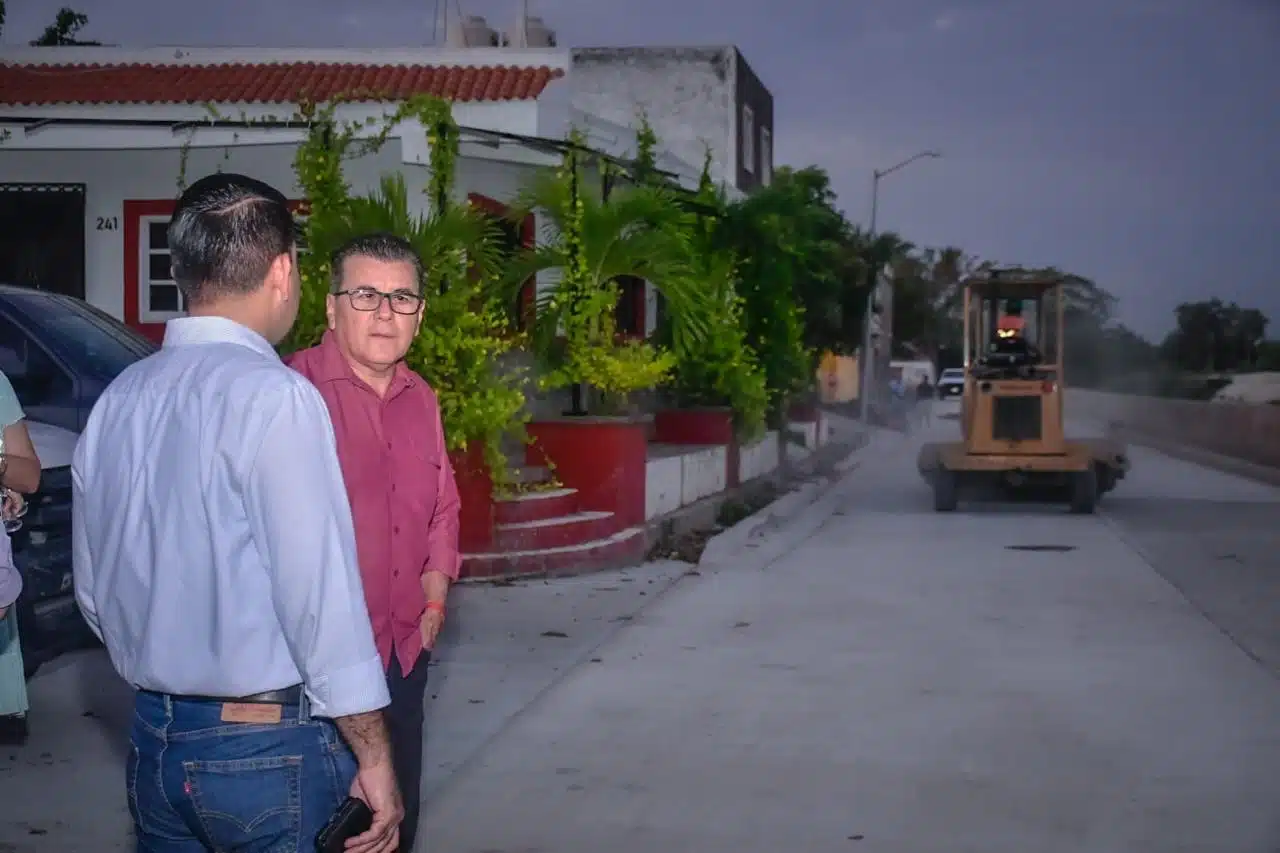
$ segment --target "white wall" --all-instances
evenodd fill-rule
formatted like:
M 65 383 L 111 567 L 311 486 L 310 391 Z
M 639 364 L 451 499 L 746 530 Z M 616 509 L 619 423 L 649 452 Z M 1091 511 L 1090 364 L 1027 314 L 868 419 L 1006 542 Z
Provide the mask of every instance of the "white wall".
M 725 48 L 605 48 L 572 50 L 572 62 L 567 81 L 574 109 L 621 126 L 634 126 L 637 112 L 643 108 L 664 150 L 700 171 L 707 145 L 711 147 L 713 176 L 721 183 L 736 185 L 736 144 L 735 51 Z
M 739 455 L 739 482 L 746 483 L 772 472 L 778 468 L 780 459 L 779 448 L 779 439 L 777 431 L 768 431 L 762 439 L 753 444 L 741 447 Z
M 646 465 L 646 521 L 677 511 L 683 505 L 682 496 L 682 457 L 677 455 L 647 459 Z
M 705 498 L 726 491 L 728 452 L 725 445 L 683 448 L 669 455 L 651 456 L 646 462 L 646 520 L 651 520 L 671 513 Z M 773 472 L 780 464 L 778 432 L 770 431 L 757 443 L 740 448 L 738 466 L 739 482 L 744 484 Z
M 725 490 L 727 486 L 727 448 L 723 446 L 711 446 L 685 453 L 680 456 L 682 464 L 682 477 L 681 498 L 682 504 L 687 505 Z
M 179 194 L 180 150 L 20 150 L 0 144 L 0 182 L 42 183 L 82 183 L 86 186 L 85 259 L 87 300 L 116 317 L 123 319 L 125 251 L 138 251 L 138 246 L 124 246 L 124 200 L 171 200 Z M 289 144 L 189 148 L 185 172 L 188 183 L 204 175 L 219 170 L 245 173 L 274 185 L 291 198 L 301 197 L 292 166 L 296 145 Z M 461 199 L 476 191 L 504 202 L 513 198 L 535 167 L 459 157 L 456 194 Z M 401 142 L 392 138 L 378 153 L 345 162 L 344 172 L 355 193 L 374 188 L 383 174 L 401 170 L 411 191 L 425 187 L 429 176 L 426 167 L 401 164 Z M 99 218 L 114 228 L 97 230 Z

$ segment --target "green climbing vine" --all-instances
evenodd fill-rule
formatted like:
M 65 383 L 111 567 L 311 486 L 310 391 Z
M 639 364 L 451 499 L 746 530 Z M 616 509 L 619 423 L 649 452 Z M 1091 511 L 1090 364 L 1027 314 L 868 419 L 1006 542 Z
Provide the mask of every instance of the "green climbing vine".
M 636 153 L 632 165 L 632 177 L 638 183 L 645 183 L 651 181 L 657 173 L 656 154 L 658 138 L 646 114 L 642 111 L 637 114 L 636 147 Z
M 558 253 L 562 265 L 562 278 L 549 303 L 550 315 L 559 318 L 564 333 L 560 359 L 539 378 L 542 388 L 560 388 L 579 383 L 588 384 L 604 397 L 605 410 L 619 409 L 633 391 L 659 386 L 670 373 L 674 360 L 670 353 L 656 349 L 646 341 L 622 340 L 617 332 L 616 317 L 619 289 L 614 276 L 607 269 L 609 244 L 619 240 L 622 235 L 601 233 L 601 229 L 587 230 L 588 209 L 581 186 L 580 152 L 585 150 L 585 141 L 577 130 L 572 132 L 557 177 L 566 190 L 560 209 L 551 213 L 560 231 Z M 598 218 L 603 203 L 593 206 Z M 594 234 L 594 244 L 587 243 L 587 234 Z
M 510 322 L 497 295 L 493 226 L 470 207 L 453 203 L 459 135 L 449 103 L 426 95 L 410 99 L 380 117 L 354 121 L 340 121 L 337 110 L 345 102 L 370 100 L 369 93 L 356 93 L 320 104 L 300 98 L 298 113 L 288 120 L 307 132 L 294 157 L 294 174 L 305 203 L 302 231 L 308 251 L 299 255 L 299 271 L 302 283 L 297 321 L 280 348 L 284 354 L 317 344 L 327 327 L 326 302 L 330 289 L 332 252 L 349 238 L 374 231 L 391 231 L 410 241 L 424 261 L 425 316 L 406 357 L 406 364 L 426 379 L 436 393 L 441 409 L 450 452 L 480 451 L 497 488 L 503 488 L 510 478 L 502 444 L 505 435 L 523 439 L 527 420 L 521 370 L 502 367 L 502 356 L 523 343 L 522 336 L 509 334 Z M 354 196 L 344 173 L 343 162 L 375 152 L 407 121 L 421 125 L 429 143 L 428 182 L 411 196 L 399 174 L 384 177 L 377 192 Z M 232 121 L 241 126 L 282 123 L 275 117 L 227 119 L 210 106 L 210 122 Z M 190 136 L 180 155 L 179 187 L 185 186 Z
M 677 358 L 667 392 L 678 406 L 728 406 L 733 410 L 736 430 L 743 441 L 752 441 L 764 433 L 770 400 L 766 376 L 753 349 L 748 345 L 743 299 L 740 293 L 739 262 L 733 250 L 718 244 L 717 231 L 726 203 L 711 176 L 712 155 L 707 149 L 695 199 L 699 207 L 687 215 L 680 231 L 681 243 L 688 257 L 688 269 L 707 297 L 707 333 L 688 337 L 688 346 L 676 350 Z M 668 342 L 687 318 L 677 315 L 659 329 L 659 339 Z

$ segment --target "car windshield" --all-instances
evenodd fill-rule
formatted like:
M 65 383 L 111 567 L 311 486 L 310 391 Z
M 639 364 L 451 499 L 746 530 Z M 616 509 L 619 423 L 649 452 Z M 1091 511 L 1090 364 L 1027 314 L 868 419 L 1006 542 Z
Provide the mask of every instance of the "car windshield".
M 154 352 L 156 347 L 152 342 L 87 304 L 69 299 L 53 298 L 35 291 L 28 293 L 10 293 L 6 297 L 37 330 L 37 336 L 75 364 L 75 370 L 107 382 L 111 381 L 130 365 Z
M 944 379 L 963 379 L 963 370 L 959 369 L 948 369 L 943 371 L 941 378 Z

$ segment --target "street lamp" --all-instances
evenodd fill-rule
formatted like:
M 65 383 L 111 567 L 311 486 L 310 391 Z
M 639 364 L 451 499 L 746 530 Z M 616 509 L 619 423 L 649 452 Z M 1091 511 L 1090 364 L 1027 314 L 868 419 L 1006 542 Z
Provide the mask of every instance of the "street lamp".
M 863 423 L 868 423 L 872 375 L 871 363 L 872 320 L 877 283 L 876 279 L 878 270 L 872 265 L 868 271 L 868 290 L 864 315 L 863 344 L 862 348 L 860 394 L 860 416 Z M 869 238 L 873 246 L 876 235 L 879 184 L 881 179 L 921 159 L 942 157 L 941 152 L 927 149 L 887 169 L 873 171 L 873 180 Z

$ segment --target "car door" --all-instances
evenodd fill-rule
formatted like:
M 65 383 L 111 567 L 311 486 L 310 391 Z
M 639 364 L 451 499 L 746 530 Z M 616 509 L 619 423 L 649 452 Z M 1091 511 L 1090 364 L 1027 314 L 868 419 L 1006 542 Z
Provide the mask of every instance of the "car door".
M 8 316 L 0 313 L 0 368 L 13 386 L 28 420 L 43 422 L 78 432 L 81 426 L 74 379 L 46 349 Z

